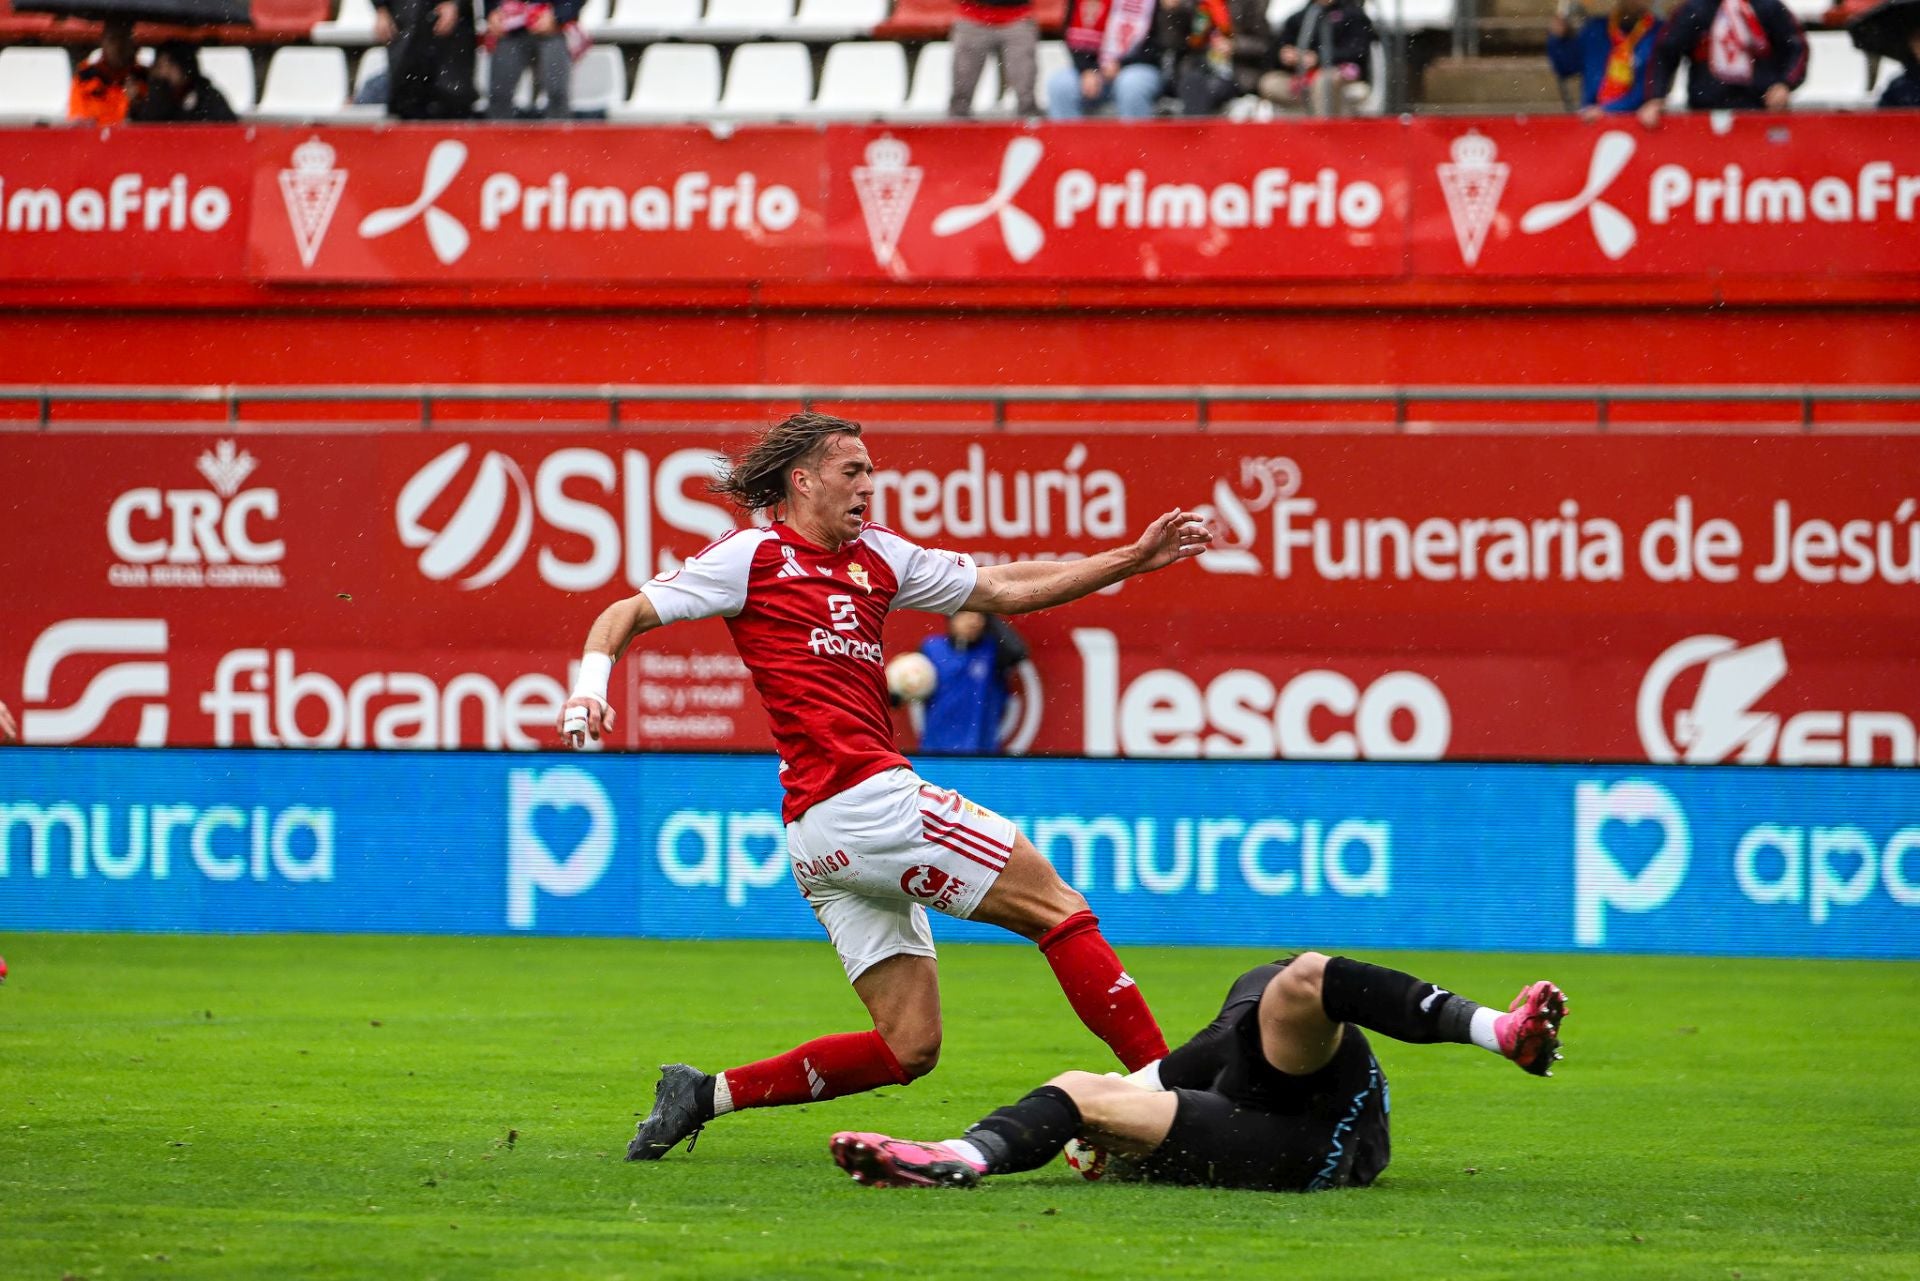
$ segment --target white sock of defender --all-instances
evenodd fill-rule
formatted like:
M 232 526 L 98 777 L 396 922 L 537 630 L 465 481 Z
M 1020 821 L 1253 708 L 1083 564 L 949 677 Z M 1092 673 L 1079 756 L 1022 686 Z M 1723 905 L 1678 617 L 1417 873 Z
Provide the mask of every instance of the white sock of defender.
M 1496 1026 L 1500 1013 L 1492 1008 L 1483 1006 L 1473 1012 L 1469 1032 L 1473 1044 L 1496 1054 L 1502 1053 L 1497 1037 Z
M 734 1105 L 726 1075 L 723 1071 L 714 1077 L 713 1113 L 715 1117 L 727 1114 L 734 1110 Z
M 942 1144 L 970 1163 L 984 1169 L 988 1164 L 986 1157 L 975 1144 L 965 1139 L 950 1139 Z
M 1126 1082 L 1146 1091 L 1158 1092 L 1166 1090 L 1160 1078 L 1160 1065 L 1163 1060 L 1156 1060 L 1146 1066 L 1122 1078 Z

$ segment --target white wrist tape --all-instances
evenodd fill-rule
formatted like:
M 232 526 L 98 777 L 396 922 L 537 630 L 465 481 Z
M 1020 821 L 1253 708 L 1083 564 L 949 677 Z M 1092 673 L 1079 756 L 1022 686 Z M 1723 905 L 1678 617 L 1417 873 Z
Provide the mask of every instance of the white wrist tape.
M 613 660 L 611 656 L 597 651 L 586 651 L 581 658 L 574 688 L 572 692 L 572 697 L 590 697 L 606 703 Z

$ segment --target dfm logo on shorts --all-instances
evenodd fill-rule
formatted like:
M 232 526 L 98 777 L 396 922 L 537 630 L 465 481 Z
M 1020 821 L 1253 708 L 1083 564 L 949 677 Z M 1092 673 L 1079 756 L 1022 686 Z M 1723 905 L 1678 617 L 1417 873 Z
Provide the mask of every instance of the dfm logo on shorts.
M 30 647 L 22 679 L 23 708 L 22 737 L 29 744 L 65 744 L 82 742 L 98 728 L 118 703 L 125 699 L 143 699 L 135 742 L 144 748 L 164 745 L 168 726 L 169 669 L 165 659 L 168 646 L 167 623 L 160 619 L 70 619 L 52 625 Z M 62 707 L 34 706 L 50 700 L 56 668 L 66 659 L 100 656 L 142 656 L 156 661 L 115 662 L 94 672 L 77 699 Z
M 542 893 L 556 897 L 575 897 L 594 888 L 610 864 L 617 833 L 616 817 L 609 796 L 593 775 L 578 767 L 565 764 L 545 770 L 515 769 L 508 773 L 507 924 L 513 930 L 535 929 L 538 897 Z
M 635 588 L 682 563 L 664 547 L 655 547 L 655 520 L 704 544 L 722 538 L 736 527 L 732 514 L 722 506 L 692 497 L 687 490 L 713 478 L 717 456 L 711 450 L 679 449 L 654 462 L 647 454 L 630 449 L 611 454 L 594 449 L 564 448 L 549 453 L 527 470 L 499 449 L 477 453 L 467 442 L 447 448 L 419 468 L 402 486 L 395 507 L 395 527 L 403 546 L 418 551 L 418 567 L 425 577 L 470 591 L 488 587 L 510 573 L 537 542 L 535 561 L 542 581 L 561 591 L 597 591 L 623 573 L 627 584 Z M 567 547 L 586 546 L 584 560 L 566 559 L 535 534 L 548 529 L 565 534 Z M 599 494 L 601 502 L 578 496 Z
M 107 537 L 118 563 L 109 567 L 109 582 L 115 587 L 280 587 L 284 583 L 278 563 L 285 555 L 285 542 L 265 535 L 264 525 L 279 518 L 280 498 L 276 488 L 240 488 L 258 467 L 256 457 L 227 438 L 201 454 L 194 465 L 212 488 L 135 488 L 116 496 L 107 515 Z
M 932 865 L 914 865 L 901 876 L 900 885 L 902 891 L 912 897 L 924 900 L 940 911 L 951 912 L 954 898 L 968 887 L 968 882 Z

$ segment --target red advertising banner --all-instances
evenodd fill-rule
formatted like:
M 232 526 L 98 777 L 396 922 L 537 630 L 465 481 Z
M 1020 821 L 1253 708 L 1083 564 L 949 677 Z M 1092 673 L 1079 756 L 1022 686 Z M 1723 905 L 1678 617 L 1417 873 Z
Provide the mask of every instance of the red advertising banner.
M 994 561 L 1079 556 L 1133 537 L 1152 515 L 1177 503 L 1201 508 L 1220 538 L 1205 558 L 1015 623 L 1034 651 L 1005 731 L 1013 750 L 1091 754 L 1915 763 L 1920 680 L 1910 636 L 1920 600 L 1920 456 L 1904 437 L 1633 438 L 1056 434 L 978 437 L 877 433 L 874 516 L 913 540 Z M 731 528 L 736 518 L 703 488 L 724 438 L 707 432 L 526 436 L 388 432 L 327 435 L 0 434 L 0 473 L 20 478 L 0 552 L 0 696 L 17 707 L 29 741 L 517 748 L 548 743 L 573 659 L 596 612 Z M 764 748 L 758 702 L 717 620 L 653 633 L 616 670 L 623 746 Z M 893 653 L 943 627 L 938 617 L 900 613 L 888 626 Z
M 1103 282 L 1460 278 L 1707 278 L 1810 273 L 1860 277 L 1920 272 L 1920 121 L 1898 114 L 1679 116 L 1656 130 L 1559 118 L 1230 123 L 659 128 L 120 129 L 85 133 L 0 132 L 0 280 L 78 280 L 106 276 L 297 283 L 994 281 L 1015 279 Z

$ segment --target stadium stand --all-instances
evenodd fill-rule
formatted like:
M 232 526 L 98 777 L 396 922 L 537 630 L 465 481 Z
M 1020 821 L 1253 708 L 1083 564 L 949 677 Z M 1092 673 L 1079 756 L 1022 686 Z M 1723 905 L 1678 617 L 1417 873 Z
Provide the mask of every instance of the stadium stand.
M 588 49 L 573 68 L 570 97 L 571 110 L 577 115 L 606 116 L 627 98 L 626 62 L 618 47 L 606 44 L 596 44 Z
M 1877 68 L 1870 68 L 1866 56 L 1854 46 L 1848 34 L 1841 31 L 1813 31 L 1808 33 L 1808 76 L 1794 96 L 1794 106 L 1806 109 L 1859 108 L 1874 106 L 1873 85 Z
M 865 38 L 886 19 L 887 0 L 799 0 L 798 12 L 787 30 L 793 37 L 813 42 Z
M 338 11 L 334 18 L 314 24 L 310 38 L 314 43 L 360 47 L 374 44 L 375 8 L 371 0 L 340 0 Z
M 72 69 L 68 53 L 60 48 L 8 47 L 0 50 L 0 123 L 29 123 L 64 120 L 67 115 Z
M 841 120 L 895 118 L 905 106 L 908 87 L 908 65 L 904 49 L 898 43 L 883 41 L 842 41 L 831 46 L 826 53 L 817 96 L 812 105 L 812 114 L 819 118 Z
M 709 44 L 655 43 L 647 46 L 641 54 L 630 100 L 610 112 L 614 119 L 638 122 L 680 121 L 708 116 L 718 108 L 723 77 L 719 49 Z
M 348 103 L 348 68 L 345 52 L 336 47 L 287 46 L 273 52 L 257 107 L 253 114 L 256 118 L 279 120 L 314 120 L 334 117 Z
M 707 9 L 696 31 L 701 38 L 719 41 L 744 41 L 764 37 L 787 36 L 795 17 L 793 0 L 708 0 Z
M 599 28 L 589 25 L 587 29 L 598 39 L 614 42 L 633 43 L 677 37 L 694 38 L 700 23 L 701 0 L 614 0 L 610 17 Z
M 941 119 L 948 115 L 952 90 L 952 47 L 950 41 L 940 40 L 921 45 L 913 70 L 912 84 L 906 103 L 897 118 L 905 120 Z M 973 109 L 976 115 L 985 115 L 996 105 L 1001 93 L 997 60 L 988 60 L 973 97 Z
M 246 116 L 254 111 L 256 98 L 256 71 L 252 51 L 246 47 L 212 46 L 198 50 L 198 63 L 201 71 L 219 90 L 237 115 Z
M 740 45 L 730 61 L 722 97 L 713 115 L 729 119 L 795 119 L 808 113 L 813 97 L 813 68 L 806 45 L 795 42 L 770 42 Z

